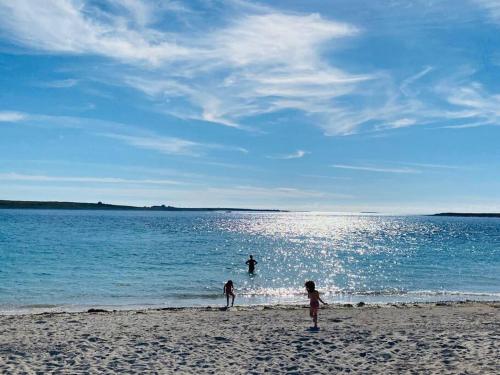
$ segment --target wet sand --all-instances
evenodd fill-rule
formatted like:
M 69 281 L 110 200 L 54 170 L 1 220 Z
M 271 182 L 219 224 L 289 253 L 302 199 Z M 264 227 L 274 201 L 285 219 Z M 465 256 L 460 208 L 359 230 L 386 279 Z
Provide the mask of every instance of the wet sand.
M 238 307 L 225 311 L 216 308 L 125 311 L 90 313 L 52 313 L 16 316 L 0 316 L 0 373 L 62 373 L 66 374 L 85 373 L 93 374 L 112 373 L 240 374 L 283 373 L 310 374 L 325 373 L 388 374 L 500 374 L 500 302 L 465 302 L 467 303 L 409 304 L 354 307 L 329 306 L 320 310 L 320 331 L 308 330 L 311 324 L 307 308 L 298 306 L 255 307 Z

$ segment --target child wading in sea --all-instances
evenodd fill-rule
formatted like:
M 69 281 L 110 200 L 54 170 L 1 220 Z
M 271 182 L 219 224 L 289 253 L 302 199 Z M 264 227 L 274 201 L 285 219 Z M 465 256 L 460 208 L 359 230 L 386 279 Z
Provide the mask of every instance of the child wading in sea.
M 310 315 L 313 320 L 314 324 L 314 328 L 317 329 L 318 327 L 317 323 L 319 306 L 319 302 L 324 303 L 322 304 L 327 305 L 320 297 L 319 293 L 315 288 L 315 283 L 312 281 L 308 281 L 305 283 L 305 287 L 308 293 L 308 297 L 310 300 Z
M 232 280 L 228 280 L 225 284 L 223 289 L 227 299 L 227 307 L 229 307 L 229 300 L 230 296 L 232 296 L 232 300 L 231 305 L 232 307 L 234 304 L 235 297 L 234 290 L 234 286 Z

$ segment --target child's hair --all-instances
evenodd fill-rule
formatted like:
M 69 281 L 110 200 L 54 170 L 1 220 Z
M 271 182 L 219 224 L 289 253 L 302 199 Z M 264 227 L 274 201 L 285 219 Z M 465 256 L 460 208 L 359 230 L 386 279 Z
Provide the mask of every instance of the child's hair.
M 232 280 L 228 280 L 226 284 L 230 286 L 233 286 L 233 281 Z
M 305 286 L 308 292 L 312 292 L 315 291 L 315 285 L 314 281 L 310 281 L 312 280 L 305 282 Z

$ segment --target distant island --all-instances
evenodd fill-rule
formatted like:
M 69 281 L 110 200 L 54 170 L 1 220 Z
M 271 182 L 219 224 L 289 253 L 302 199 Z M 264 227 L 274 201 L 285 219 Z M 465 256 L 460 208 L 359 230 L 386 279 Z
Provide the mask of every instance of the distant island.
M 237 208 L 185 208 L 162 205 L 141 207 L 124 205 L 117 205 L 102 203 L 103 202 L 93 203 L 67 202 L 51 201 L 22 201 L 0 200 L 0 209 L 54 209 L 77 210 L 118 210 L 141 211 L 208 211 L 212 212 L 216 211 L 233 212 L 288 212 L 283 210 L 271 209 L 259 209 Z
M 439 213 L 431 215 L 432 216 L 445 216 L 464 217 L 489 217 L 500 218 L 500 213 L 460 213 L 449 212 L 445 213 Z

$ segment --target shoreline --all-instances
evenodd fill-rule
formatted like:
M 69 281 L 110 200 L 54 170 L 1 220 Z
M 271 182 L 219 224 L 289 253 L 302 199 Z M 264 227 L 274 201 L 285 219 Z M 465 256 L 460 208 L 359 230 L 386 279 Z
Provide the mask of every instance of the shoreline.
M 498 341 L 500 340 L 500 302 L 477 302 L 471 301 L 384 305 L 380 306 L 368 305 L 358 307 L 328 306 L 319 310 L 319 331 L 311 330 L 307 305 L 234 307 L 228 310 L 212 308 L 173 308 L 87 313 L 50 313 L 9 316 L 0 316 L 0 373 L 117 373 L 208 374 L 261 373 L 320 374 L 343 373 L 366 374 L 406 373 L 445 374 L 491 374 L 500 372 Z
M 142 305 L 125 306 L 95 305 L 88 305 L 77 310 L 61 309 L 59 307 L 49 308 L 45 311 L 33 311 L 11 310 L 0 311 L 0 317 L 36 316 L 68 314 L 68 315 L 91 314 L 140 313 L 170 311 L 183 311 L 196 313 L 196 312 L 236 310 L 241 311 L 284 310 L 300 310 L 309 308 L 309 304 L 305 302 L 303 303 L 281 303 L 259 304 L 237 304 L 231 308 L 226 308 L 223 304 L 202 306 L 162 306 L 156 305 L 149 307 Z M 425 301 L 393 302 L 363 302 L 345 303 L 329 302 L 327 306 L 322 306 L 322 310 L 365 308 L 372 308 L 377 309 L 390 307 L 403 308 L 414 307 L 441 306 L 484 305 L 497 305 L 500 309 L 500 299 L 482 300 L 445 300 Z

